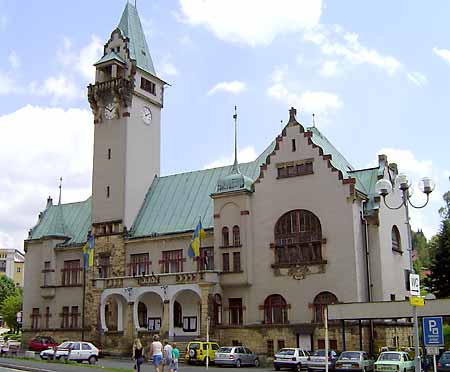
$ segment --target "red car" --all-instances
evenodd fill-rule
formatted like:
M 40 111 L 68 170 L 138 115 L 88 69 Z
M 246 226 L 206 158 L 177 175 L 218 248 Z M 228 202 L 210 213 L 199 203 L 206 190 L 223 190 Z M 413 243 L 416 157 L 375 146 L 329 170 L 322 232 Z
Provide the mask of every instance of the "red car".
M 58 344 L 55 340 L 50 337 L 44 336 L 38 336 L 31 340 L 29 345 L 29 349 L 33 351 L 41 351 L 56 347 L 58 346 Z

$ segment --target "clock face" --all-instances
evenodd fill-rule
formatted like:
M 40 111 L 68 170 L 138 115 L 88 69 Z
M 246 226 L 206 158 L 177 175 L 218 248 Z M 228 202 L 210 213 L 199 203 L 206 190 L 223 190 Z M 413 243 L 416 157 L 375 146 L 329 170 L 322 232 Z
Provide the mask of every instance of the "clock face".
M 115 113 L 114 114 L 115 108 L 115 107 L 114 103 L 109 103 L 109 104 L 105 106 L 104 115 L 105 113 L 105 118 L 108 120 L 114 119 Z
M 151 124 L 152 118 L 152 113 L 149 107 L 144 107 L 142 111 L 142 119 L 144 123 L 144 124 L 149 125 Z

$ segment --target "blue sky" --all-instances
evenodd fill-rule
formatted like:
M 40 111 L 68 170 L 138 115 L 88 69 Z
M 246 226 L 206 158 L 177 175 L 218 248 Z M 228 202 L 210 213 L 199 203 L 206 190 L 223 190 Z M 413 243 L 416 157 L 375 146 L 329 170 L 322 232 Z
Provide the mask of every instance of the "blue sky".
M 450 166 L 448 162 L 449 127 L 450 45 L 448 18 L 450 3 L 442 1 L 379 2 L 302 0 L 138 0 L 137 5 L 158 75 L 172 84 L 166 91 L 162 122 L 162 175 L 232 162 L 233 140 L 232 114 L 234 105 L 238 105 L 240 161 L 252 160 L 280 131 L 280 120 L 287 121 L 289 106 L 296 106 L 300 122 L 310 126 L 313 111 L 319 128 L 356 168 L 375 165 L 378 152 L 383 152 L 416 182 L 423 176 L 432 176 L 438 184 L 428 208 L 413 212 L 413 228 L 421 227 L 429 237 L 439 229 L 438 209 L 441 204 L 441 194 L 449 188 Z M 63 176 L 63 202 L 83 200 L 89 196 L 92 166 L 93 127 L 85 90 L 93 75 L 92 65 L 101 55 L 102 46 L 118 23 L 126 0 L 85 0 L 56 2 L 49 0 L 0 0 L 0 30 L 3 36 L 0 58 L 0 245 L 21 249 L 28 229 L 33 226 L 49 195 L 57 200 L 59 176 Z M 417 188 L 413 196 L 417 202 L 423 200 Z

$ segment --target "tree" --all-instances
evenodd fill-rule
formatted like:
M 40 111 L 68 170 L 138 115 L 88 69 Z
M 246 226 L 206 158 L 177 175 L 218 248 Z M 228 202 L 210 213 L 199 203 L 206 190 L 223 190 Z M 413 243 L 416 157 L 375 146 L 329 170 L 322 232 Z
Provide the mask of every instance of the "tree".
M 22 308 L 22 296 L 19 292 L 9 296 L 4 300 L 0 306 L 0 311 L 2 315 L 4 321 L 14 332 L 19 330 L 19 325 L 17 322 L 17 314 Z
M 9 278 L 5 275 L 0 275 L 0 306 L 6 298 L 17 293 L 17 288 L 13 280 Z

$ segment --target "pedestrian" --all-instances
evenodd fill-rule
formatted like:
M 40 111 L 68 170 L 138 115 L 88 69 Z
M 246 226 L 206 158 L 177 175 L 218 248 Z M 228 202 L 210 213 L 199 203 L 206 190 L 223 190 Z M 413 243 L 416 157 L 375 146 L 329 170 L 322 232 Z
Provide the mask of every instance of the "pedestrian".
M 150 352 L 148 354 L 152 356 L 153 364 L 155 367 L 155 372 L 160 372 L 160 367 L 162 360 L 163 355 L 162 350 L 163 350 L 163 346 L 159 340 L 159 336 L 158 335 L 154 335 L 153 337 L 153 341 L 150 347 Z
M 172 347 L 169 343 L 168 340 L 164 340 L 163 357 L 161 372 L 164 372 L 164 368 L 166 365 L 169 370 L 171 364 L 172 358 Z
M 144 352 L 142 344 L 139 338 L 134 339 L 133 347 L 132 358 L 133 358 L 135 362 L 134 369 L 138 372 L 142 371 L 141 370 L 140 368 L 144 361 Z
M 172 358 L 170 368 L 170 372 L 178 372 L 178 361 L 180 353 L 176 345 L 176 343 L 173 343 L 172 346 Z

